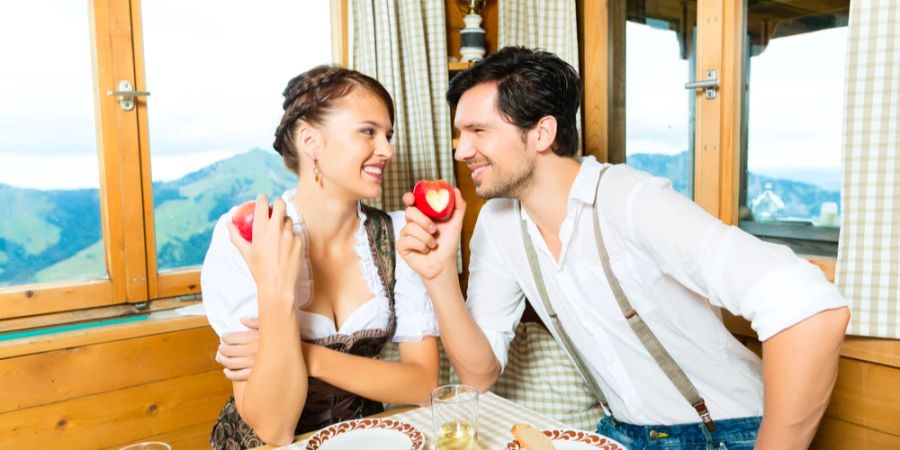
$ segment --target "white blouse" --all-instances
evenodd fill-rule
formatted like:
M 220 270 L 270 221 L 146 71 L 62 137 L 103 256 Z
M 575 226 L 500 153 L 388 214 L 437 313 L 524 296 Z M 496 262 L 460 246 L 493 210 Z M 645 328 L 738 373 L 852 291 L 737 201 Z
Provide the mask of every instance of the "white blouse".
M 258 318 L 257 288 L 246 262 L 231 242 L 226 224 L 230 220 L 236 208 L 221 216 L 213 231 L 211 242 L 202 267 L 201 278 L 204 305 L 209 322 L 219 336 L 248 329 L 240 323 L 240 318 Z M 390 317 L 390 306 L 369 248 L 369 240 L 364 224 L 366 216 L 358 206 L 359 222 L 354 249 L 359 259 L 363 279 L 372 295 L 372 299 L 358 307 L 338 329 L 330 317 L 302 310 L 310 301 L 313 287 L 308 250 L 309 246 L 305 245 L 304 261 L 297 285 L 299 315 L 301 336 L 307 340 L 319 339 L 337 334 L 348 335 L 363 329 L 386 328 Z M 396 320 L 396 329 L 393 342 L 419 341 L 425 336 L 439 336 L 439 330 L 431 302 L 419 277 L 398 254 L 396 259 L 394 296 Z M 303 220 L 291 201 L 296 190 L 290 190 L 281 195 L 286 204 L 286 213 L 293 221 L 295 234 L 300 235 L 307 241 Z M 395 238 L 406 222 L 403 213 L 399 211 L 389 213 L 392 220 Z

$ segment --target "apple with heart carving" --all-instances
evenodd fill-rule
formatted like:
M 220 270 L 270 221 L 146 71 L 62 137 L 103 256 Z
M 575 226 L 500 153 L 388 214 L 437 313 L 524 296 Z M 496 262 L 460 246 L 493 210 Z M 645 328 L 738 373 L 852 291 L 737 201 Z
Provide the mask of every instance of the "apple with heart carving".
M 455 193 L 451 185 L 447 182 L 443 180 L 421 180 L 414 186 L 413 193 L 415 200 L 415 206 L 427 216 L 437 221 L 444 221 L 450 218 L 453 212 L 455 205 Z
M 249 242 L 252 242 L 252 230 L 253 226 L 256 202 L 254 201 L 249 201 L 239 206 L 232 217 L 232 221 L 237 228 L 242 237 Z M 270 218 L 272 214 L 272 207 L 269 205 L 268 212 Z

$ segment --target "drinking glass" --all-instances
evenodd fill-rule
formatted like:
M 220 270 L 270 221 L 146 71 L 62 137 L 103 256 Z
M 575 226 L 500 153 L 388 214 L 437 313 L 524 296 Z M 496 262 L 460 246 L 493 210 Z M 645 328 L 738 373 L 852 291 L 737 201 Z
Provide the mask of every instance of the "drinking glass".
M 162 442 L 143 442 L 132 444 L 121 448 L 118 450 L 171 450 L 171 446 L 169 444 Z
M 435 450 L 477 450 L 478 410 L 479 391 L 475 387 L 464 385 L 447 385 L 436 388 L 431 395 L 435 443 Z

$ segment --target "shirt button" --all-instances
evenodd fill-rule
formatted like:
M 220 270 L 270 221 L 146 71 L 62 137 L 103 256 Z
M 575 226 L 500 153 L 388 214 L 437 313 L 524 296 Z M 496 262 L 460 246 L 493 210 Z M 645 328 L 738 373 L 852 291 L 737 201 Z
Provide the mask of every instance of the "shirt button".
M 635 409 L 634 411 L 634 415 L 637 416 L 641 416 L 641 410 L 639 409 Z
M 610 365 L 614 364 L 615 363 L 615 359 L 614 357 L 610 357 L 607 359 L 607 363 Z

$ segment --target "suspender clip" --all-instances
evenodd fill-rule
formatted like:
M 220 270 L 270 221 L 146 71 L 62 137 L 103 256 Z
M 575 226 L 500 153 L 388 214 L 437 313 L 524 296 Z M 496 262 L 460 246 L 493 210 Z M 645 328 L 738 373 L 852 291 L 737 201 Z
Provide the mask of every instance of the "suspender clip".
M 715 432 L 715 424 L 711 417 L 707 407 L 704 400 L 702 399 L 696 403 L 692 405 L 697 412 L 705 426 L 709 432 Z
M 609 417 L 615 421 L 613 414 L 607 402 L 601 402 L 600 405 L 604 416 Z

